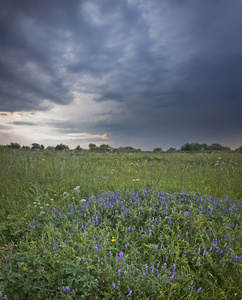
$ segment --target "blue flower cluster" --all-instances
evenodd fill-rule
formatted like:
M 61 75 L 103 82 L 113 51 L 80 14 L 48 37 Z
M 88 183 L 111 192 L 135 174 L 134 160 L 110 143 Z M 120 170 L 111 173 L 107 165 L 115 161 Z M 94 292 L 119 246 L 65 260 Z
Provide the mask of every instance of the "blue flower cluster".
M 34 220 L 27 224 L 29 232 L 27 236 L 23 238 L 22 243 L 26 243 L 32 240 L 37 240 L 36 248 L 41 241 L 45 241 L 45 251 L 41 255 L 62 257 L 68 253 L 76 253 L 76 263 L 87 267 L 87 271 L 92 265 L 98 270 L 107 270 L 114 299 L 116 294 L 141 299 L 142 295 L 146 297 L 151 293 L 156 298 L 160 289 L 167 291 L 177 283 L 183 282 L 180 293 L 188 297 L 189 293 L 200 294 L 206 291 L 206 286 L 200 286 L 200 272 L 206 269 L 212 274 L 213 270 L 231 269 L 242 261 L 241 248 L 237 239 L 241 230 L 241 203 L 232 199 L 217 199 L 210 196 L 192 196 L 185 191 L 172 194 L 166 193 L 161 190 L 152 190 L 145 188 L 131 194 L 123 194 L 107 192 L 101 195 L 91 196 L 86 202 L 43 209 L 41 215 L 37 212 Z M 72 294 L 78 295 L 78 288 L 74 286 L 70 288 L 63 286 L 62 295 Z M 52 230 L 51 236 L 46 224 L 51 224 Z M 6 263 L 5 268 L 9 268 Z

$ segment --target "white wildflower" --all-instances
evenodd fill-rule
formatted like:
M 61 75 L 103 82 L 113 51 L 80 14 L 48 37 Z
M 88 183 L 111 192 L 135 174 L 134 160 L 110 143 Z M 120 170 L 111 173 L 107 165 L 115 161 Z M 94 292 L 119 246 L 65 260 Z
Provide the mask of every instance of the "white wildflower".
M 80 186 L 76 186 L 74 189 L 75 191 L 79 191 L 80 190 Z
M 80 202 L 86 202 L 86 199 L 81 199 Z

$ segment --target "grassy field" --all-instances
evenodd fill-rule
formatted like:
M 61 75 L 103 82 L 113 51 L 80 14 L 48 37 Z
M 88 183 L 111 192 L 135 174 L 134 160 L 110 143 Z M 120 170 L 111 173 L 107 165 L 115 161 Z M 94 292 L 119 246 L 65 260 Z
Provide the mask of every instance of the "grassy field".
M 10 150 L 3 147 L 0 151 L 0 290 L 0 299 L 6 295 L 10 299 L 180 299 L 242 299 L 242 274 L 241 270 L 242 250 L 241 228 L 242 180 L 242 155 L 230 153 L 214 153 L 193 154 L 183 153 L 93 154 L 89 152 L 71 151 L 38 151 Z

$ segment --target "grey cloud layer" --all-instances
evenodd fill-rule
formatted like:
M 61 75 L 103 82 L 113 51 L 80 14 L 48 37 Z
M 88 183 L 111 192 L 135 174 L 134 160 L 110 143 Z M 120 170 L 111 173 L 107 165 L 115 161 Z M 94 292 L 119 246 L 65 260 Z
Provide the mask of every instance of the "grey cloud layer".
M 214 133 L 228 128 L 237 133 L 241 132 L 242 94 L 242 4 L 241 0 L 201 1 L 154 0 L 146 1 L 110 0 L 96 1 L 73 1 L 55 0 L 38 2 L 12 0 L 0 2 L 0 110 L 12 112 L 16 111 L 47 110 L 51 108 L 53 103 L 68 105 L 74 98 L 73 92 L 78 91 L 92 96 L 96 102 L 112 100 L 120 103 L 129 123 L 122 124 L 122 116 L 109 118 L 109 122 L 99 122 L 95 124 L 79 125 L 93 131 L 97 130 L 102 133 L 106 130 L 122 139 L 129 124 L 130 133 L 147 132 L 151 135 L 161 130 L 187 130 L 191 125 L 199 132 L 213 128 Z

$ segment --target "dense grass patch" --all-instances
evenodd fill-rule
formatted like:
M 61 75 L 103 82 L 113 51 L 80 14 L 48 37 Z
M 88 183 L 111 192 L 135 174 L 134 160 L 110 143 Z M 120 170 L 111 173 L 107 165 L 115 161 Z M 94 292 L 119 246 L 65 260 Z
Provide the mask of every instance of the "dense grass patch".
M 0 299 L 6 295 L 10 299 L 127 299 L 242 299 L 241 260 L 242 250 L 241 231 L 242 177 L 241 173 L 242 155 L 226 154 L 155 154 L 150 153 L 130 154 L 91 154 L 77 152 L 19 151 L 0 149 L 0 259 Z
M 76 186 L 81 186 L 82 197 L 87 198 L 91 195 L 100 194 L 106 191 L 124 191 L 131 192 L 147 186 L 152 188 L 157 187 L 169 192 L 185 189 L 207 195 L 218 197 L 228 196 L 237 200 L 242 200 L 242 155 L 228 154 L 185 154 L 181 153 L 173 154 L 169 153 L 159 154 L 146 153 L 134 154 L 94 154 L 71 151 L 32 151 L 0 149 L 0 220 L 10 215 L 23 210 L 34 201 L 44 203 L 51 198 L 58 199 L 63 192 L 71 190 Z
M 53 201 L 35 213 L 33 220 L 22 223 L 21 233 L 7 246 L 1 248 L 0 290 L 11 299 L 80 299 L 160 299 L 236 299 L 242 295 L 241 268 L 242 251 L 241 236 L 241 203 L 225 198 L 220 199 L 190 194 L 186 192 L 172 194 L 146 188 L 133 193 L 105 193 L 85 200 L 78 197 L 80 188 L 76 187 L 72 192 L 63 196 L 66 204 L 54 206 Z

